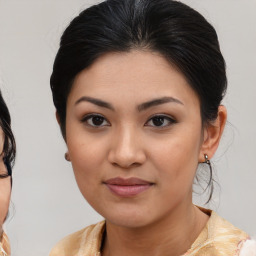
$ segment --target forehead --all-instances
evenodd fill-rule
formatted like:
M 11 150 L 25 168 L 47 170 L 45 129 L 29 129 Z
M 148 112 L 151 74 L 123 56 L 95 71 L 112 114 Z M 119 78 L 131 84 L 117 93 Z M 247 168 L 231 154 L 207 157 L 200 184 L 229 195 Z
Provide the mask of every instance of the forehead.
M 127 97 L 128 102 L 138 102 L 156 97 L 170 96 L 178 98 L 185 103 L 199 104 L 198 97 L 186 80 L 183 74 L 182 74 L 163 57 L 159 53 L 147 51 L 132 50 L 134 51 L 119 53 L 108 53 L 98 59 L 88 68 L 79 73 L 75 79 L 70 94 L 68 98 L 68 102 L 72 102 L 83 96 L 92 96 L 102 97 L 107 100 L 121 100 L 124 102 Z

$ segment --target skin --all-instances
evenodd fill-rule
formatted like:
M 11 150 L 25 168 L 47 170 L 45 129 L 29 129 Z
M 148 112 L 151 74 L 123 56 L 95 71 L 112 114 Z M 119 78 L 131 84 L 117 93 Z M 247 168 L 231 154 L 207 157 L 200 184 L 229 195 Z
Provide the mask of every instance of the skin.
M 6 217 L 8 211 L 10 199 L 11 191 L 11 184 L 10 177 L 6 177 L 8 178 L 0 179 L 0 235 L 1 235 L 3 231 L 2 226 Z M 2 130 L 0 127 L 0 152 L 2 152 L 3 148 L 4 139 L 4 135 Z M 0 157 L 0 170 L 6 172 L 6 168 L 3 161 L 3 154 L 1 154 Z
M 66 141 L 68 149 L 68 158 L 72 163 L 77 183 L 82 194 L 92 207 L 106 219 L 107 233 L 102 253 L 104 256 L 127 255 L 172 255 L 181 255 L 188 250 L 207 222 L 209 217 L 192 204 L 192 186 L 198 163 L 203 162 L 205 153 L 211 158 L 216 150 L 226 121 L 226 107 L 220 106 L 217 120 L 209 125 L 202 127 L 199 98 L 187 82 L 184 76 L 173 67 L 160 54 L 147 51 L 133 51 L 126 53 L 110 53 L 101 57 L 90 66 L 77 75 L 67 101 L 66 132 Z M 129 197 L 121 197 L 111 192 L 104 182 L 109 179 L 116 177 L 128 178 L 133 177 L 148 181 L 152 184 L 147 190 L 135 196 Z M 152 106 L 138 112 L 138 105 L 161 97 L 172 97 L 177 100 Z M 97 98 L 112 105 L 112 110 L 81 99 L 81 97 Z M 104 117 L 102 124 L 96 128 L 92 118 L 84 119 L 90 114 L 97 114 Z M 151 118 L 157 115 L 165 116 L 163 125 L 159 126 Z

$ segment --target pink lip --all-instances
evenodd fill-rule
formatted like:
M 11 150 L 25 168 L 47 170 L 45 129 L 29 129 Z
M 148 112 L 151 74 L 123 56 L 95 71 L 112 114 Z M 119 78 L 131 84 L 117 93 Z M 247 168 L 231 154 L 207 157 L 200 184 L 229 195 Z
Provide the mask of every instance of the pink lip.
M 130 197 L 135 196 L 150 188 L 150 187 L 154 184 L 147 181 L 136 178 L 132 177 L 134 178 L 124 179 L 119 177 L 115 177 L 117 178 L 110 179 L 104 182 L 111 192 L 119 196 L 124 197 Z

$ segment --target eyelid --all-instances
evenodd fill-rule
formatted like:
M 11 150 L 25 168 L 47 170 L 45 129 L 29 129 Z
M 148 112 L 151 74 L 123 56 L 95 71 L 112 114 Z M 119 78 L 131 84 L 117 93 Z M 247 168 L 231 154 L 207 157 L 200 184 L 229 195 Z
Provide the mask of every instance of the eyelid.
M 81 117 L 81 122 L 88 120 L 90 117 L 96 116 L 105 117 L 97 113 L 90 113 L 88 114 L 83 115 L 82 119 Z
M 155 128 L 162 129 L 168 127 L 173 124 L 177 123 L 176 118 L 173 118 L 175 117 L 168 115 L 170 114 L 166 114 L 160 113 L 162 114 L 155 114 L 150 117 L 147 121 L 144 126 L 157 127 Z M 111 126 L 109 121 L 103 115 L 96 113 L 90 113 L 85 115 L 81 118 L 81 122 L 84 123 L 89 127 L 98 128 L 106 127 L 107 126 Z M 146 125 L 154 118 L 157 118 L 155 117 L 161 117 L 168 120 L 170 124 L 163 126 Z M 96 116 L 101 117 L 109 124 L 107 125 L 99 125 L 101 126 L 94 125 L 96 126 L 88 124 L 89 123 L 85 122 L 91 118 L 96 117 L 98 117 Z
M 173 124 L 177 123 L 176 119 L 173 117 L 167 114 L 155 114 L 151 116 L 146 123 L 145 126 L 149 126 L 158 128 L 159 129 L 168 127 Z M 162 117 L 169 120 L 170 124 L 163 126 L 154 126 L 148 125 L 146 124 L 154 118 L 156 117 Z
M 102 115 L 97 113 L 90 113 L 85 115 L 84 115 L 81 120 L 81 122 L 86 124 L 88 127 L 99 128 L 107 126 L 110 126 L 110 124 L 108 120 Z M 102 117 L 108 124 L 109 125 L 95 126 L 91 125 L 85 122 L 91 118 L 93 118 L 94 117 Z

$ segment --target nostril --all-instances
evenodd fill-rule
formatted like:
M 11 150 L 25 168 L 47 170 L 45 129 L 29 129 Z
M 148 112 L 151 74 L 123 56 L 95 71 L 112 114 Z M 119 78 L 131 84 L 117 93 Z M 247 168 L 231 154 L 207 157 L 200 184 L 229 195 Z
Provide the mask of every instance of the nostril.
M 122 164 L 114 162 L 114 163 L 111 164 L 115 166 L 115 167 L 119 167 L 120 169 L 120 167 L 124 169 L 130 169 L 131 167 L 135 167 L 141 164 L 136 163 L 128 164 Z

